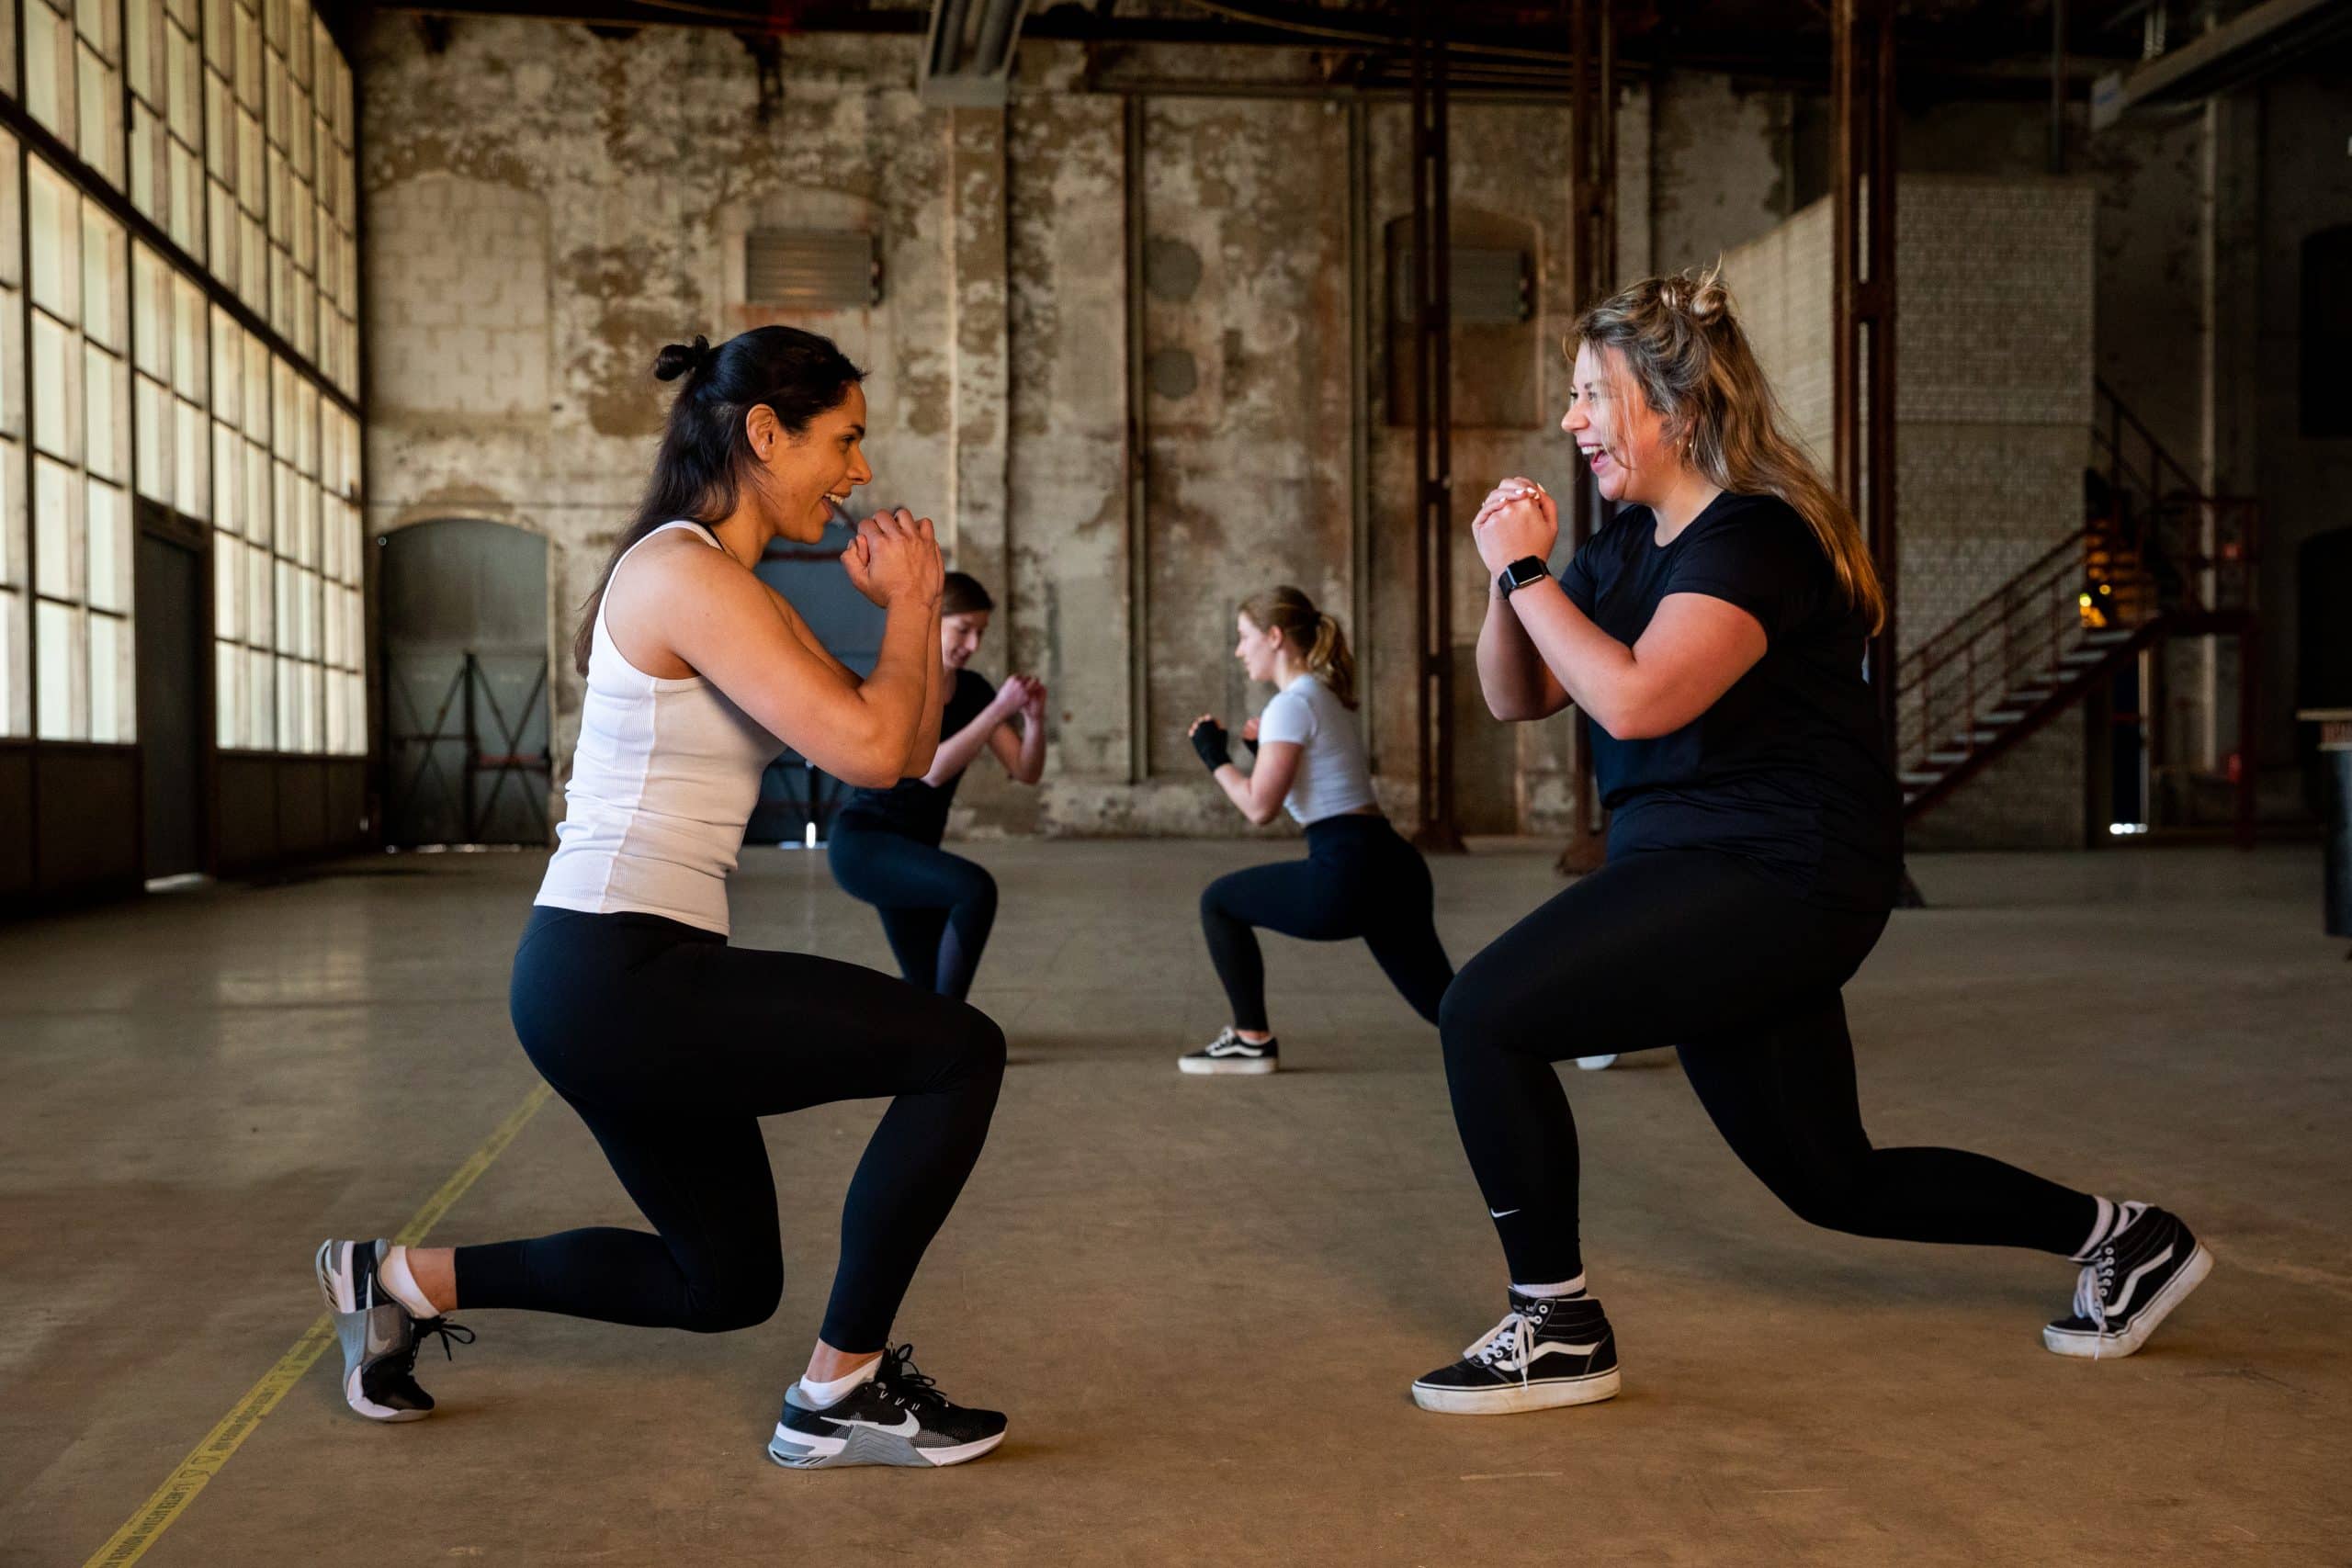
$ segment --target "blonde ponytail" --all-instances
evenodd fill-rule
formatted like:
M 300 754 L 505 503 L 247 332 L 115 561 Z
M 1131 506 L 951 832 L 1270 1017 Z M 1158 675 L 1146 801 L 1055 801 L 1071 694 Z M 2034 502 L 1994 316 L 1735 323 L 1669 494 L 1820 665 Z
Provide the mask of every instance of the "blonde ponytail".
M 1239 608 L 1261 629 L 1280 630 L 1287 645 L 1301 651 L 1307 669 L 1332 691 L 1343 705 L 1351 710 L 1357 706 L 1354 661 L 1341 625 L 1336 618 L 1317 609 L 1312 601 L 1298 588 L 1283 584 L 1251 596 Z

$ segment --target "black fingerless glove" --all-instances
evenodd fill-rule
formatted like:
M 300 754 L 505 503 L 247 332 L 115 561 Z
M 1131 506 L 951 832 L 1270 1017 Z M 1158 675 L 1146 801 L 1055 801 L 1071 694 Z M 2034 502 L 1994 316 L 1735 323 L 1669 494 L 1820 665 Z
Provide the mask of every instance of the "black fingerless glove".
M 1204 722 L 1191 732 L 1190 739 L 1193 748 L 1206 767 L 1213 773 L 1218 768 L 1230 763 L 1227 731 L 1214 719 Z
M 1241 743 L 1254 759 L 1258 752 L 1258 740 L 1245 733 L 1241 738 Z

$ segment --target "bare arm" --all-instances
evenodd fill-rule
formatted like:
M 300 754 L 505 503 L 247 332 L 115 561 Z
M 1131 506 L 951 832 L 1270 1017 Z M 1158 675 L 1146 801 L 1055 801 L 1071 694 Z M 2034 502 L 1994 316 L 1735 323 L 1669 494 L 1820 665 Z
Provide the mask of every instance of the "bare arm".
M 1265 741 L 1261 745 L 1252 773 L 1245 774 L 1230 761 L 1217 768 L 1212 775 L 1232 803 L 1254 825 L 1266 825 L 1277 817 L 1295 778 L 1303 749 L 1299 743 L 1287 741 Z
M 926 777 L 934 770 L 942 718 L 950 683 L 936 655 L 939 644 L 943 612 L 935 600 L 930 609 L 927 636 L 932 656 L 924 665 L 925 686 L 921 716 L 900 767 L 899 778 Z
M 1543 717 L 1569 700 L 1612 737 L 1630 740 L 1666 735 L 1697 718 L 1764 657 L 1769 642 L 1762 623 L 1744 609 L 1705 593 L 1679 592 L 1668 594 L 1631 648 L 1597 626 L 1554 580 L 1545 577 L 1491 603 L 1478 649 L 1482 684 L 1498 718 Z M 1489 496 L 1471 527 L 1482 559 L 1492 572 L 1525 556 L 1547 557 L 1557 537 L 1556 515 L 1552 499 L 1530 480 L 1508 479 Z M 1530 678 L 1523 653 L 1497 621 L 1508 615 L 1544 671 L 1541 682 Z M 1493 675 L 1489 674 L 1489 640 L 1495 650 Z
M 1008 680 L 980 714 L 951 736 L 941 740 L 923 780 L 936 788 L 959 775 L 993 739 L 1019 705 L 1023 691 L 1016 677 Z M 943 673 L 942 687 L 948 683 Z
M 1021 726 L 1017 737 L 1009 723 L 998 726 L 988 737 L 989 748 L 1015 782 L 1034 785 L 1041 781 L 1044 770 L 1046 741 L 1044 716 L 1046 687 L 1036 677 L 1024 677 L 1026 694 L 1019 708 Z
M 1550 717 L 1568 705 L 1568 694 L 1548 667 L 1512 607 L 1517 593 L 1510 600 L 1490 585 L 1487 612 L 1477 641 L 1476 660 L 1482 692 L 1492 716 L 1502 721 L 1525 721 Z
M 880 657 L 872 674 L 861 682 L 835 661 L 810 649 L 763 583 L 723 552 L 684 543 L 649 551 L 608 592 L 607 622 L 628 653 L 643 650 L 683 662 L 812 764 L 850 783 L 884 786 L 897 782 L 925 699 L 926 663 L 936 666 L 936 605 L 942 571 L 929 528 L 908 516 L 853 546 L 852 578 L 886 602 L 887 616 Z

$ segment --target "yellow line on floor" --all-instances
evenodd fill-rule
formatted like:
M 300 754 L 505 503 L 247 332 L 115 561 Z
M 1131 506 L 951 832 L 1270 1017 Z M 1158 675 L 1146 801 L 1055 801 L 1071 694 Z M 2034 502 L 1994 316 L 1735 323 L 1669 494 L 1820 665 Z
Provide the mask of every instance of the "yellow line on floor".
M 84 1568 L 118 1568 L 137 1562 L 193 1502 L 280 1400 L 337 1339 L 330 1317 L 322 1313 L 269 1371 L 241 1399 L 129 1520 L 85 1563 Z M 391 1239 L 401 1245 L 417 1245 L 502 1153 L 550 1096 L 548 1085 L 537 1084 Z

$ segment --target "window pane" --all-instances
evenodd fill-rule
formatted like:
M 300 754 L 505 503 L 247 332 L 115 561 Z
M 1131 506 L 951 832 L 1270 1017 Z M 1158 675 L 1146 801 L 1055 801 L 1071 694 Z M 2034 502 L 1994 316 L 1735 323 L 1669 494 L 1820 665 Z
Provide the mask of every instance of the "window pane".
M 244 604 L 247 642 L 258 648 L 269 646 L 274 637 L 274 589 L 273 564 L 267 549 L 249 545 L 245 552 L 247 583 Z
M 27 587 L 29 569 L 28 544 L 28 508 L 25 487 L 24 454 L 20 446 L 13 442 L 0 442 L 0 588 L 21 589 Z
M 104 743 L 130 743 L 135 739 L 135 691 L 134 640 L 129 622 L 115 616 L 93 614 L 88 620 L 90 645 L 90 739 Z
M 233 534 L 217 533 L 213 536 L 213 568 L 215 597 L 213 631 L 218 638 L 235 639 L 244 636 L 242 610 L 245 585 L 243 553 L 245 547 Z M 228 686 L 224 680 L 220 689 L 225 701 Z
M 163 33 L 166 30 L 160 0 L 125 0 L 124 61 L 130 87 L 152 105 L 159 107 L 164 104 Z
M 32 261 L 32 295 L 34 302 L 70 326 L 80 324 L 81 247 L 81 197 L 72 185 L 37 158 L 28 164 Z
M 86 612 L 80 608 L 44 601 L 37 604 L 35 632 L 40 688 L 37 705 L 37 733 L 43 739 L 81 740 L 88 739 Z
M 166 65 L 165 82 L 166 104 L 172 130 L 183 141 L 192 145 L 199 141 L 202 115 L 201 69 L 198 55 L 191 36 L 174 25 L 165 30 Z
M 130 391 L 128 365 L 92 344 L 84 345 L 88 414 L 85 444 L 86 467 L 94 473 L 117 481 L 129 479 Z
M 44 4 L 28 0 L 23 8 L 25 37 L 25 107 L 31 115 L 69 144 L 75 141 L 75 82 L 74 44 L 70 28 Z
M 0 591 L 0 736 L 21 737 L 28 733 L 31 728 L 29 677 L 29 630 L 25 612 L 25 599 L 21 593 Z
M 243 474 L 241 483 L 244 502 L 247 539 L 254 544 L 267 546 L 272 542 L 272 493 L 269 459 L 264 448 L 249 440 L 243 446 Z
M 33 529 L 35 539 L 34 588 L 47 597 L 80 603 L 85 596 L 85 570 L 86 557 L 82 526 L 80 478 L 73 469 L 46 458 L 36 458 L 33 503 Z
M 179 396 L 201 406 L 208 400 L 209 385 L 207 344 L 208 306 L 203 288 L 193 280 L 175 274 L 172 278 L 173 371 L 175 387 Z
M 175 502 L 179 511 L 194 518 L 210 519 L 209 449 L 205 441 L 206 419 L 202 410 L 186 400 L 175 400 L 174 446 L 175 460 Z
M 169 505 L 174 494 L 175 468 L 172 449 L 173 426 L 169 413 L 171 402 L 163 386 L 141 374 L 134 379 L 135 424 L 137 431 L 136 482 L 141 495 Z
M 85 43 L 79 47 L 77 56 L 80 93 L 77 146 L 82 157 L 112 185 L 121 186 L 124 153 L 123 104 L 117 72 Z
M 85 521 L 89 549 L 88 603 L 94 608 L 128 615 L 131 609 L 131 517 L 128 496 L 115 487 L 92 479 L 87 483 Z
M 221 749 L 233 749 L 242 744 L 245 705 L 248 696 L 243 667 L 243 650 L 231 642 L 216 642 L 216 742 Z
M 82 346 L 72 332 L 43 313 L 34 313 L 32 344 L 34 436 L 37 446 L 66 460 L 79 460 L 82 406 Z
M 134 101 L 131 112 L 131 144 L 127 187 L 134 208 L 150 218 L 163 222 L 167 217 L 168 169 L 167 141 L 161 119 L 142 102 Z
M 213 412 L 233 425 L 241 415 L 240 389 L 242 382 L 242 333 L 226 309 L 215 307 L 210 314 L 211 383 Z
M 213 517 L 221 527 L 233 529 L 243 525 L 241 475 L 243 443 L 231 426 L 216 420 L 211 426 L 212 455 Z
M 276 744 L 274 719 L 274 663 L 266 654 L 254 652 L 246 656 L 248 681 L 247 726 L 244 740 L 246 746 L 254 750 L 272 750 Z
M 131 288 L 134 366 L 145 375 L 167 380 L 173 368 L 171 270 L 158 254 L 142 244 L 133 246 Z
M 198 260 L 206 256 L 205 183 L 198 159 L 190 146 L 175 141 L 170 144 L 169 162 L 171 208 L 167 227 L 175 241 Z
M 85 335 L 119 354 L 125 350 L 128 239 L 123 225 L 107 216 L 96 202 L 85 198 L 82 203 L 82 324 Z

